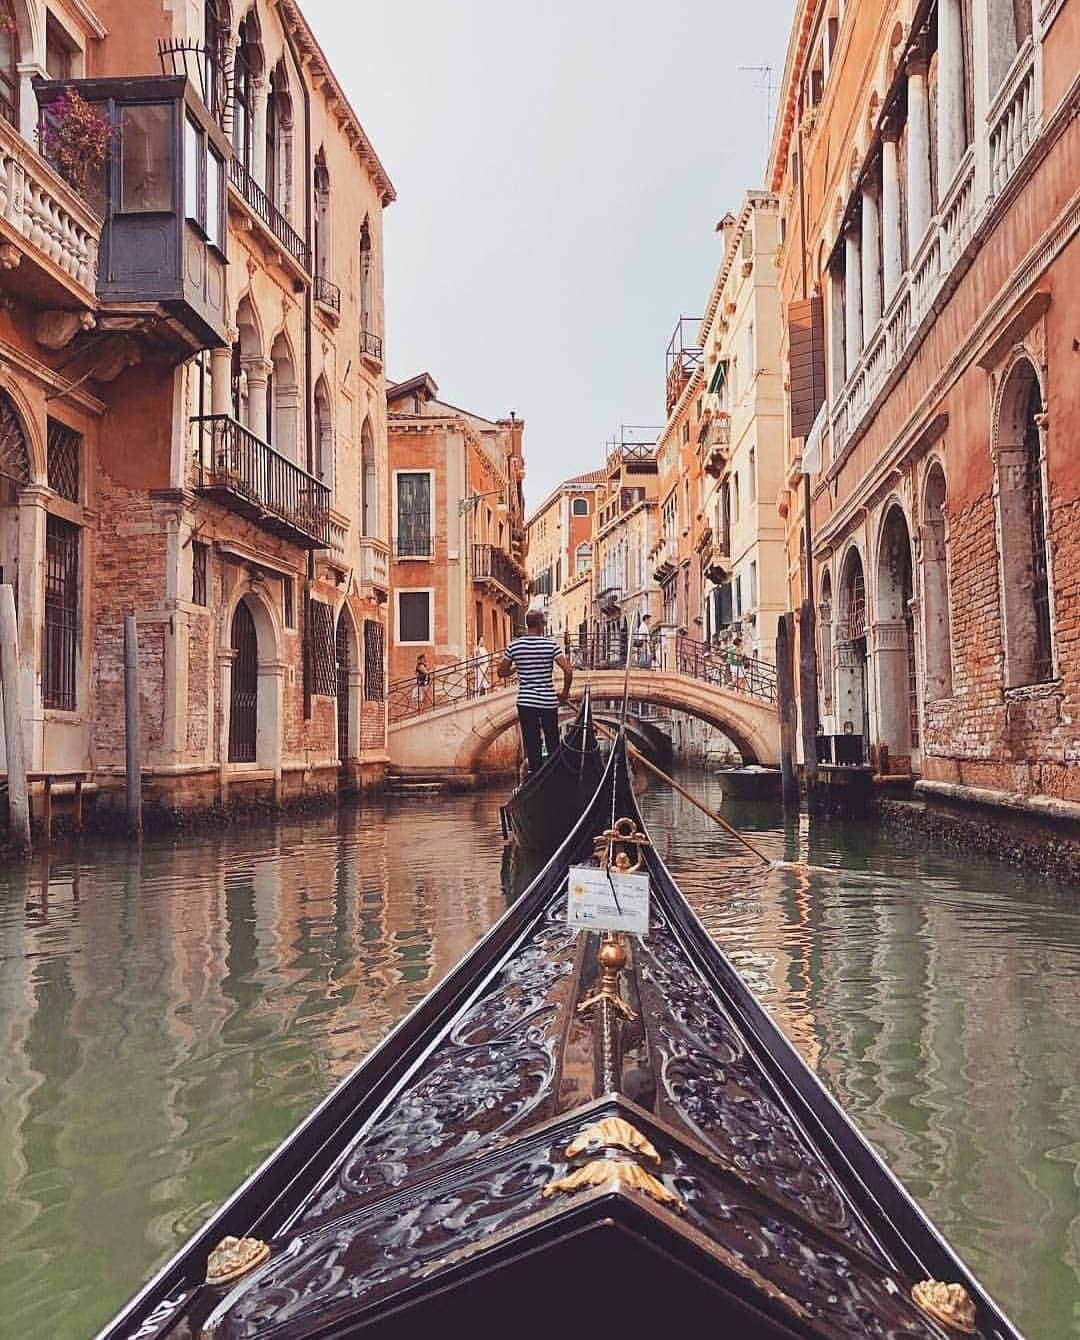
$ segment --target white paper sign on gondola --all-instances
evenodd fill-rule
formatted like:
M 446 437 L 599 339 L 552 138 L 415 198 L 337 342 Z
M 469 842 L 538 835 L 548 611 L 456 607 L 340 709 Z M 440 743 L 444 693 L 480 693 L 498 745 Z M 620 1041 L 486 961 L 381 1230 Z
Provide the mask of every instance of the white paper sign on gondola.
M 569 871 L 568 894 L 568 925 L 586 930 L 622 932 L 642 936 L 649 932 L 650 876 L 646 873 L 620 873 L 610 869 L 592 866 L 572 866 Z

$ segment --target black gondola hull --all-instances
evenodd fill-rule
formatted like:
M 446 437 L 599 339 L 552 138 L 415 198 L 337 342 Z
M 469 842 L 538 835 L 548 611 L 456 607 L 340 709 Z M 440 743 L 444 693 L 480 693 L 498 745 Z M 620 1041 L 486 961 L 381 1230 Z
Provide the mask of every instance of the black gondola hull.
M 651 934 L 632 946 L 623 1001 L 634 1020 L 617 1030 L 578 1009 L 596 985 L 595 935 L 577 936 L 565 923 L 567 866 L 588 859 L 614 809 L 639 824 L 622 748 L 617 746 L 588 811 L 554 858 L 478 946 L 306 1122 L 101 1336 L 106 1337 L 320 1340 L 351 1335 L 425 1336 L 436 1326 L 479 1336 L 609 1333 L 655 1340 L 658 1328 L 753 1337 L 948 1336 L 910 1301 L 911 1284 L 927 1276 L 963 1284 L 976 1304 L 978 1336 L 1014 1340 L 1012 1327 L 813 1076 L 694 916 L 655 851 L 645 848 L 654 903 Z M 574 1137 L 618 1115 L 652 1151 L 652 1189 L 601 1181 L 567 1193 L 564 1183 L 589 1173 L 569 1147 Z M 264 1237 L 273 1249 L 270 1261 L 227 1295 L 199 1286 L 211 1245 L 226 1234 Z M 597 1077 L 616 1074 L 615 1092 Z

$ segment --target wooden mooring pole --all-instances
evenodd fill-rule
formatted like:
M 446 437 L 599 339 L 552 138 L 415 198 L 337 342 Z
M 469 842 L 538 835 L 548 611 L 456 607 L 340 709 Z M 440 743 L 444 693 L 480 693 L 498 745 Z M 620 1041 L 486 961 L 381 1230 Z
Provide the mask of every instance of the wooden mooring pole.
M 9 808 L 12 839 L 16 848 L 28 854 L 31 850 L 30 810 L 22 731 L 23 713 L 20 699 L 17 619 L 12 585 L 0 583 L 0 686 L 2 690 L 4 731 L 7 771 Z
M 798 804 L 799 794 L 798 780 L 795 770 L 795 749 L 797 712 L 794 669 L 794 616 L 790 612 L 779 616 L 776 645 L 777 691 L 780 733 L 782 792 L 785 805 Z
M 126 773 L 126 798 L 128 826 L 134 834 L 142 831 L 142 788 L 140 746 L 140 718 L 137 629 L 135 615 L 128 615 L 124 622 L 124 685 L 125 707 Z

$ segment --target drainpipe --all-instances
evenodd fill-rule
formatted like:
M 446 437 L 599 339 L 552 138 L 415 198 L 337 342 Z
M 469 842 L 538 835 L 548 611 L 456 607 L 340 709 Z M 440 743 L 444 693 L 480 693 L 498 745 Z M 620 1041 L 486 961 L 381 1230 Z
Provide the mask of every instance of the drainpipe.
M 311 108 L 310 91 L 304 77 L 304 67 L 292 37 L 283 8 L 279 4 L 278 14 L 287 45 L 298 73 L 304 108 L 304 166 L 302 176 L 305 195 L 305 241 L 310 249 L 312 234 L 312 185 Z M 313 289 L 310 283 L 305 286 L 304 373 L 305 393 L 306 467 L 309 474 L 313 474 L 314 454 L 313 387 L 312 368 Z M 303 658 L 304 674 L 303 713 L 305 722 L 312 718 L 312 695 L 313 665 L 310 609 L 315 570 L 314 552 L 310 548 L 307 552 L 307 571 L 303 607 Z

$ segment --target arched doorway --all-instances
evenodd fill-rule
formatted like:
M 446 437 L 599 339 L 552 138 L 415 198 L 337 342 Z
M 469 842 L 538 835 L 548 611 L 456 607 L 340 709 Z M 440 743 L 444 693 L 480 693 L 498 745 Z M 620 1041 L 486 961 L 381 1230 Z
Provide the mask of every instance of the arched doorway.
M 945 516 L 946 480 L 941 464 L 935 461 L 926 475 L 921 543 L 923 626 L 926 702 L 952 697 L 951 625 L 946 555 Z
M 234 654 L 232 668 L 229 731 L 229 761 L 236 763 L 255 762 L 257 758 L 259 657 L 257 633 L 253 616 L 246 600 L 241 599 L 235 610 L 232 621 L 230 645 Z
M 875 600 L 875 652 L 878 697 L 878 741 L 889 749 L 890 767 L 895 760 L 906 759 L 916 765 L 920 746 L 920 724 L 912 600 L 914 595 L 912 553 L 909 529 L 901 506 L 894 504 L 888 509 L 882 529 L 877 562 Z
M 833 654 L 833 603 L 831 574 L 826 570 L 821 577 L 821 593 L 819 609 L 819 639 L 820 715 L 828 733 L 836 733 L 829 728 L 833 711 L 834 677 Z
M 835 635 L 836 653 L 836 714 L 839 733 L 849 733 L 862 736 L 865 741 L 869 739 L 869 719 L 866 675 L 867 648 L 865 578 L 861 557 L 853 546 L 845 558 L 841 574 L 839 592 L 839 609 Z

